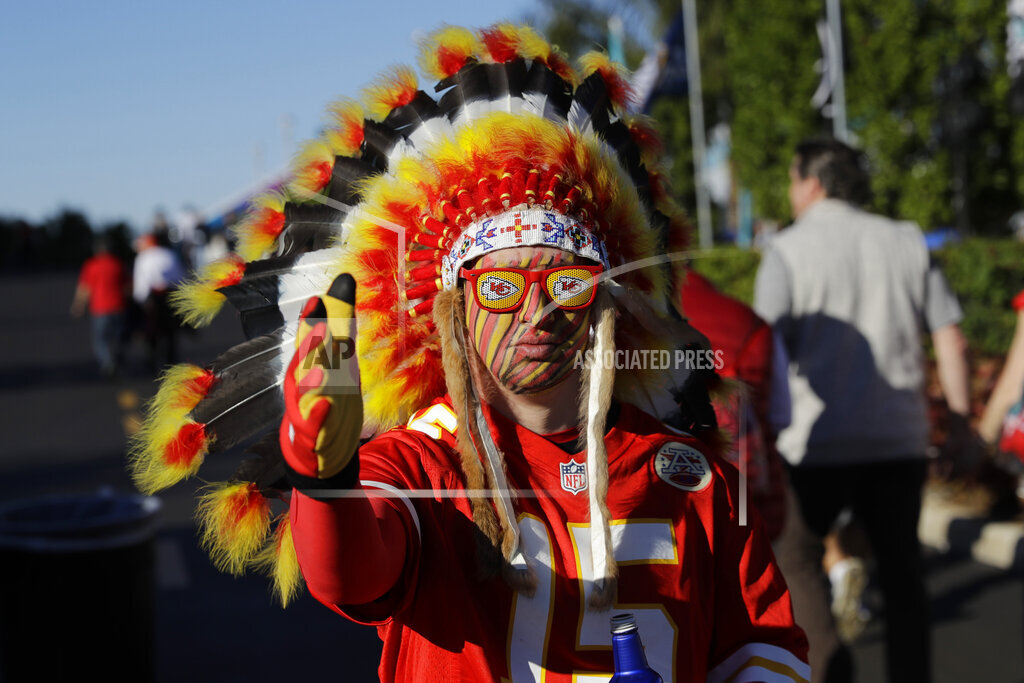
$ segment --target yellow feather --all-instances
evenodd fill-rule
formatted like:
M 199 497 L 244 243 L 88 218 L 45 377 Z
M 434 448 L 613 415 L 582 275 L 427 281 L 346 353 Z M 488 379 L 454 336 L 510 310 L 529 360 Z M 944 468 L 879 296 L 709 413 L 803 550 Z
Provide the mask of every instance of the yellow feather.
M 237 241 L 236 252 L 248 263 L 262 258 L 267 255 L 274 245 L 276 237 L 258 229 L 265 219 L 267 211 L 283 212 L 287 197 L 279 191 L 271 190 L 254 198 L 246 215 L 232 230 Z
M 431 77 L 437 79 L 442 79 L 451 75 L 439 58 L 443 50 L 456 55 L 471 57 L 478 55 L 481 51 L 479 39 L 472 31 L 463 27 L 453 26 L 445 26 L 430 34 L 420 45 L 419 62 L 420 68 Z
M 243 574 L 246 566 L 252 562 L 264 544 L 270 527 L 270 506 L 255 484 L 248 482 L 227 482 L 210 485 L 200 498 L 195 513 L 202 532 L 201 546 L 208 551 L 215 566 L 220 570 L 236 575 Z
M 416 91 L 418 87 L 418 81 L 415 73 L 412 68 L 405 65 L 397 65 L 392 67 L 380 77 L 376 83 L 367 87 L 363 91 L 363 100 L 370 117 L 382 121 L 398 104 L 398 99 Z
M 212 442 L 208 436 L 192 460 L 186 463 L 167 464 L 164 460 L 165 449 L 178 435 L 181 428 L 195 423 L 191 420 L 185 418 L 178 422 L 168 419 L 153 423 L 147 420 L 133 439 L 129 454 L 129 469 L 137 488 L 148 495 L 169 487 L 196 474 L 201 466 Z
M 551 45 L 531 27 L 523 25 L 518 27 L 518 38 L 519 50 L 524 57 L 531 59 L 538 59 L 544 61 L 548 59 L 551 53 Z
M 170 486 L 196 473 L 201 465 L 207 449 L 203 448 L 198 455 L 190 464 L 173 466 L 166 464 L 163 457 L 166 448 L 178 435 L 182 427 L 192 422 L 187 416 L 206 394 L 199 392 L 196 380 L 206 373 L 203 368 L 189 364 L 179 364 L 168 369 L 161 378 L 158 390 L 147 406 L 146 417 L 139 430 L 131 439 L 129 450 L 129 469 L 137 487 L 143 492 L 150 494 Z
M 624 68 L 613 61 L 606 52 L 592 51 L 580 56 L 577 60 L 580 66 L 581 77 L 585 78 L 597 71 L 602 70 L 611 70 L 619 73 L 625 75 Z
M 287 513 L 279 517 L 274 534 L 270 541 L 256 557 L 254 565 L 271 578 L 273 591 L 283 607 L 287 607 L 297 594 L 303 581 L 294 546 L 289 519 Z
M 330 170 L 333 166 L 335 155 L 329 144 L 322 140 L 317 139 L 307 142 L 296 156 L 293 162 L 293 172 L 294 176 L 287 186 L 288 193 L 303 200 L 307 195 L 319 193 L 325 186 L 330 174 Z
M 324 135 L 326 141 L 336 156 L 354 156 L 359 150 L 359 141 L 362 137 L 362 128 L 365 115 L 362 107 L 359 102 L 346 98 L 337 101 L 331 105 L 328 110 L 333 126 L 326 131 Z
M 226 300 L 225 296 L 217 290 L 222 282 L 241 267 L 240 258 L 235 254 L 208 264 L 202 268 L 195 278 L 181 285 L 171 294 L 170 299 L 172 305 L 186 323 L 194 327 L 203 327 L 209 324 L 219 312 Z

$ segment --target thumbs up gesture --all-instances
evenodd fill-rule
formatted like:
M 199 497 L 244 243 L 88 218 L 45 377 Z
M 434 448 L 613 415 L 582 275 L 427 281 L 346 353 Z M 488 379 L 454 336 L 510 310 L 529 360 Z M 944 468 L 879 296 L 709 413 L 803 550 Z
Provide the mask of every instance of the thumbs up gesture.
M 363 411 L 356 351 L 355 280 L 348 274 L 341 274 L 324 295 L 310 299 L 303 308 L 296 337 L 296 349 L 285 375 L 284 386 L 285 414 L 280 427 L 280 442 L 292 485 L 303 490 L 322 488 L 350 488 L 358 481 L 358 461 L 355 457 L 363 422 Z

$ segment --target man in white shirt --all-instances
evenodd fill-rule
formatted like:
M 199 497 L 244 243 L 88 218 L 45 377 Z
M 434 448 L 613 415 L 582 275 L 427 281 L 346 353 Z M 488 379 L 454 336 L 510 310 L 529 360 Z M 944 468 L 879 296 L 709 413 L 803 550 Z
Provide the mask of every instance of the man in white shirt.
M 834 139 L 800 143 L 791 170 L 789 192 L 795 223 L 773 239 L 764 254 L 756 281 L 755 310 L 778 331 L 788 352 L 792 421 L 779 435 L 778 450 L 788 463 L 794 501 L 775 551 L 792 592 L 795 616 L 808 634 L 814 681 L 850 681 L 849 658 L 837 639 L 821 563 L 823 538 L 844 507 L 850 507 L 871 541 L 886 606 L 889 681 L 930 681 L 928 603 L 917 530 L 929 432 L 924 391 L 924 362 L 921 334 L 931 332 L 942 388 L 952 415 L 952 442 L 967 443 L 969 399 L 966 343 L 958 325 L 963 313 L 942 274 L 931 261 L 919 226 L 868 213 L 859 208 L 868 195 L 868 179 L 858 152 Z
M 138 253 L 133 266 L 133 299 L 140 306 L 149 362 L 153 371 L 158 371 L 161 366 L 175 362 L 177 354 L 176 340 L 178 323 L 168 301 L 169 294 L 185 277 L 184 268 L 177 254 L 161 242 L 161 235 L 155 232 L 141 236 L 137 242 Z

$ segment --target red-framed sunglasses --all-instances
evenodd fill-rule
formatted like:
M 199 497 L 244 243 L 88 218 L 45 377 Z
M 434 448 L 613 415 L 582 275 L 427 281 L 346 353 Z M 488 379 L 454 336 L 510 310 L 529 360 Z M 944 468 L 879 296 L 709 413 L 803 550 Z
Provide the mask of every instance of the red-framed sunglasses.
M 528 270 L 516 268 L 504 268 L 460 269 L 460 276 L 472 284 L 475 298 L 480 308 L 489 312 L 502 313 L 512 312 L 521 306 L 532 283 L 539 282 L 547 296 L 557 307 L 566 310 L 580 309 L 589 306 L 595 297 L 597 275 L 604 270 L 601 265 L 566 265 L 543 270 Z

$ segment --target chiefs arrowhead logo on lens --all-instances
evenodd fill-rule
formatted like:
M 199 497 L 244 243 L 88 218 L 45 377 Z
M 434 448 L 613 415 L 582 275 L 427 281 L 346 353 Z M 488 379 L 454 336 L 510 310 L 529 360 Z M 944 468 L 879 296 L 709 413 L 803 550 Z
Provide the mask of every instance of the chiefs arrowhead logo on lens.
M 590 285 L 590 280 L 588 279 L 571 275 L 560 275 L 551 285 L 551 295 L 554 300 L 561 302 L 577 297 L 587 289 Z
M 518 294 L 521 290 L 520 286 L 498 275 L 490 275 L 483 279 L 480 286 L 480 293 L 489 301 L 498 301 L 512 297 Z

